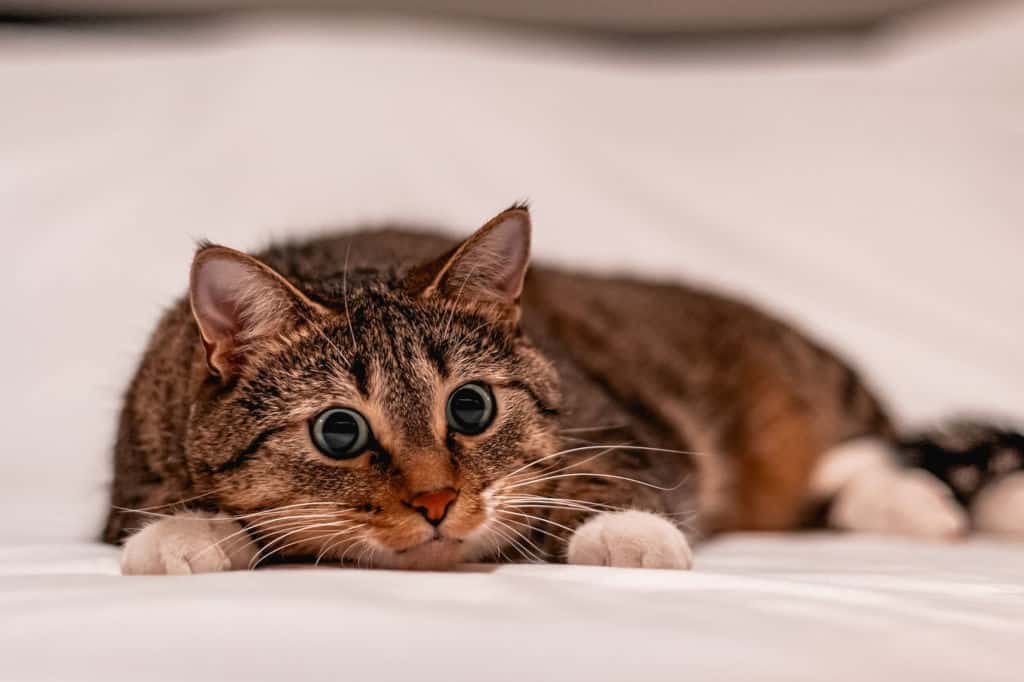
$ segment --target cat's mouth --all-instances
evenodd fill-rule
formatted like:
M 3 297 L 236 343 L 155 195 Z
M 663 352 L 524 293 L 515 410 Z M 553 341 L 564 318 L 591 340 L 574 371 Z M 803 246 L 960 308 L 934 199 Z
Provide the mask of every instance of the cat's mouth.
M 392 549 L 387 556 L 380 557 L 380 563 L 382 567 L 421 570 L 444 570 L 452 567 L 462 559 L 462 539 L 445 536 L 436 530 L 433 536 L 421 542 L 402 548 Z

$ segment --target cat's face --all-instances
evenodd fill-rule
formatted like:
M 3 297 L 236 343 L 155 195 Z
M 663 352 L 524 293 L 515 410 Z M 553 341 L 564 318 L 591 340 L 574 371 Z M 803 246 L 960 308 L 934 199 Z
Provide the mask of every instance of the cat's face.
M 191 416 L 188 450 L 193 477 L 214 492 L 220 510 L 243 517 L 269 553 L 338 557 L 375 566 L 440 568 L 493 553 L 509 534 L 495 514 L 501 496 L 536 473 L 529 465 L 553 450 L 558 383 L 552 367 L 516 331 L 517 304 L 528 251 L 529 224 L 526 212 L 518 208 L 496 218 L 454 252 L 414 270 L 399 282 L 369 282 L 346 291 L 341 307 L 313 303 L 261 263 L 217 246 L 199 252 L 193 272 L 192 301 L 212 369 Z

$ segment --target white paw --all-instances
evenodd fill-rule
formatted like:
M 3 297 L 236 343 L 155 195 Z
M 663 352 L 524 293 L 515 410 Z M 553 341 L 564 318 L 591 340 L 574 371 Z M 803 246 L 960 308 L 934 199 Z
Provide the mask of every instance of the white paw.
M 845 484 L 835 497 L 830 512 L 829 521 L 834 527 L 857 531 L 894 534 L 930 539 L 952 539 L 963 535 L 968 527 L 968 518 L 963 508 L 954 498 L 948 486 L 927 472 L 917 469 L 878 468 L 863 472 Z
M 980 531 L 1001 534 L 1024 540 L 1024 471 L 1007 476 L 986 486 L 978 495 L 971 507 L 971 513 L 975 528 Z
M 570 540 L 568 548 L 568 563 L 575 564 L 623 567 L 673 569 L 690 569 L 692 562 L 692 553 L 685 537 L 679 529 L 664 517 L 652 513 L 637 511 L 599 513 L 577 528 Z
M 122 551 L 121 570 L 124 575 L 183 575 L 245 568 L 255 553 L 256 547 L 248 535 L 236 521 L 205 514 L 189 513 L 166 518 L 147 526 L 127 540 Z

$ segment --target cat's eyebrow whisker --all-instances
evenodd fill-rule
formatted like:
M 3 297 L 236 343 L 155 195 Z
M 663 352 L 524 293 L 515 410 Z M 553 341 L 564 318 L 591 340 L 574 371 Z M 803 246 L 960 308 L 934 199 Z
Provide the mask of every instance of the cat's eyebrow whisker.
M 471 280 L 481 262 L 477 261 L 473 265 L 468 274 L 463 280 L 458 291 L 454 302 L 451 306 L 449 316 L 445 326 L 443 336 L 447 337 L 452 323 L 454 319 L 460 301 L 467 283 Z
M 340 348 L 318 323 L 305 314 L 301 307 L 296 307 L 296 311 L 300 318 L 338 353 L 342 358 L 347 366 L 351 364 L 347 354 L 343 352 Z
M 347 275 L 349 267 L 349 261 L 352 245 L 350 240 L 347 245 L 343 271 L 343 299 L 345 312 L 352 345 L 353 353 L 356 352 L 357 346 L 349 305 L 347 290 Z M 346 360 L 346 364 L 351 364 Z

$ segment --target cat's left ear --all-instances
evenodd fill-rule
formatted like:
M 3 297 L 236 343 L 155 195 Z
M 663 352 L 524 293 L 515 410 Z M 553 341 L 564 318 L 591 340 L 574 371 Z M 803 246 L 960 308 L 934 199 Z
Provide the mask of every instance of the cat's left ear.
M 421 296 L 447 296 L 460 301 L 492 304 L 518 317 L 518 305 L 529 261 L 531 223 L 528 208 L 516 205 L 498 214 L 452 251 L 414 273 L 413 278 L 419 278 L 418 287 Z
M 271 342 L 315 315 L 325 313 L 321 307 L 309 299 L 285 278 L 256 258 L 223 246 L 205 245 L 195 254 L 190 277 L 190 304 L 202 338 L 210 371 L 224 379 L 238 370 L 254 347 Z

